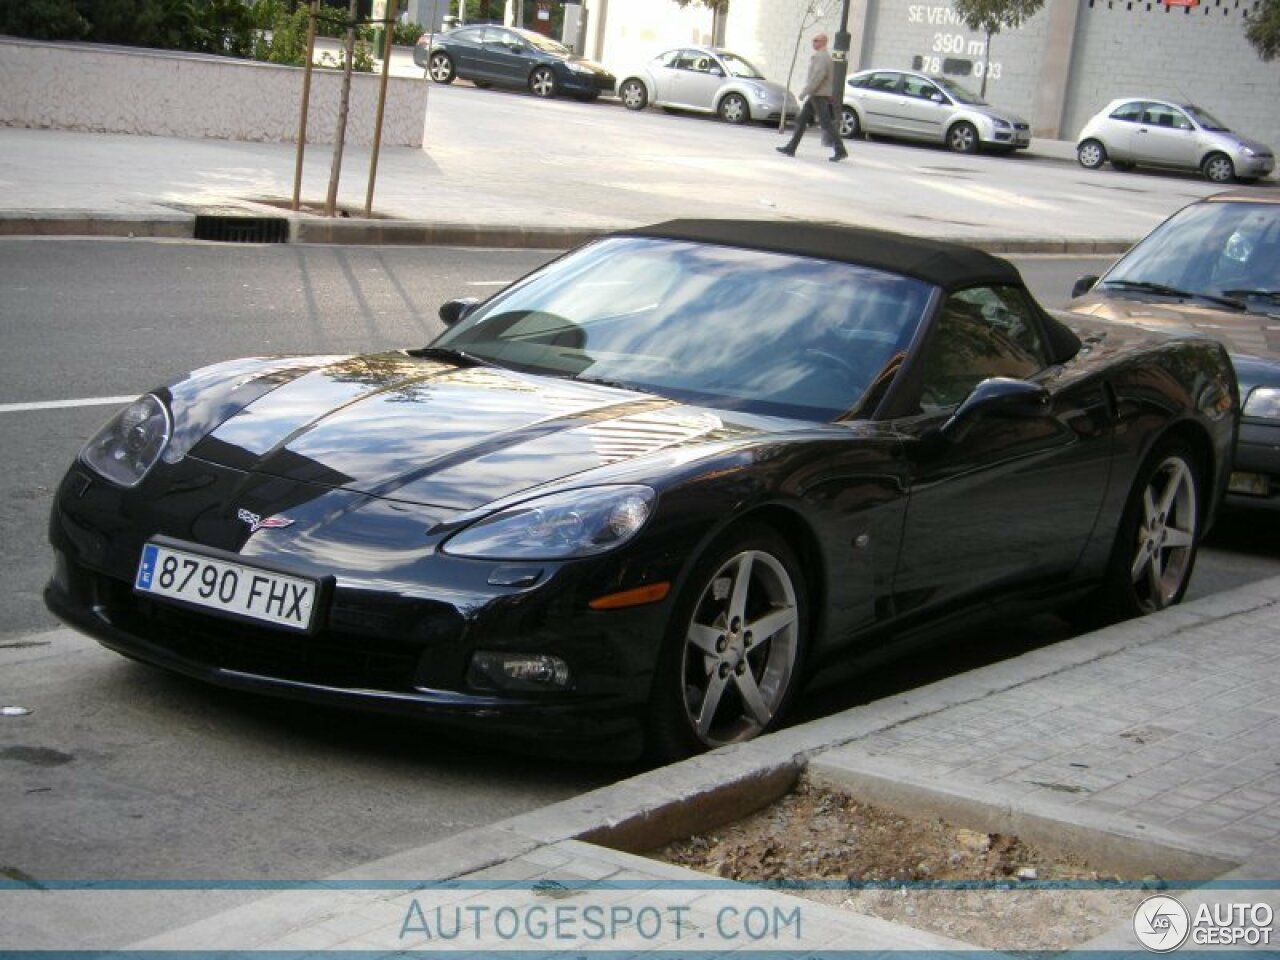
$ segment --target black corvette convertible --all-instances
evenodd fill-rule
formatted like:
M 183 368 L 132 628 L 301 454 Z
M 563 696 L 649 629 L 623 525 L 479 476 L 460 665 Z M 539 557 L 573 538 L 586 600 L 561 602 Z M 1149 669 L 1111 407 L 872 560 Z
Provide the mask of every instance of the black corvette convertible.
M 964 247 L 808 223 L 679 222 L 615 234 L 575 250 L 483 302 L 451 301 L 440 310 L 448 329 L 429 346 L 374 355 L 253 358 L 206 367 L 138 399 L 91 439 L 59 488 L 50 527 L 57 565 L 45 597 L 57 615 L 127 656 L 228 687 L 456 722 L 499 732 L 618 739 L 669 758 L 752 737 L 775 726 L 807 677 L 1002 611 L 1069 608 L 1112 620 L 1159 609 L 1182 598 L 1201 538 L 1223 493 L 1238 416 L 1237 388 L 1224 349 L 1209 340 L 1173 339 L 1117 325 L 1071 326 L 1040 309 L 1008 262 Z

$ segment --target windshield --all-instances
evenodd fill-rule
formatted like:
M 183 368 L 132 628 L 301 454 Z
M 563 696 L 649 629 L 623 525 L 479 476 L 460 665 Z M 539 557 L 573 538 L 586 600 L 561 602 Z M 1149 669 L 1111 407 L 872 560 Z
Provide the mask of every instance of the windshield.
M 483 305 L 435 343 L 517 371 L 597 382 L 649 392 L 700 405 L 821 421 L 856 415 L 871 386 L 888 382 L 918 326 L 935 288 L 927 283 L 875 270 L 812 258 L 661 239 L 620 237 L 603 240 L 562 258 Z
M 763 79 L 762 75 L 750 62 L 735 54 L 722 51 L 718 54 L 731 75 L 735 77 L 747 79 Z
M 976 94 L 959 84 L 945 77 L 930 77 L 931 81 L 943 89 L 954 99 L 961 104 L 979 106 L 986 106 L 987 102 Z
M 1192 117 L 1199 126 L 1209 131 L 1227 132 L 1229 128 L 1207 111 L 1195 105 L 1184 105 L 1183 109 Z
M 1121 292 L 1126 284 L 1157 285 L 1194 296 L 1228 299 L 1253 312 L 1274 314 L 1280 307 L 1280 204 L 1240 202 L 1199 203 L 1181 211 L 1140 243 L 1103 277 L 1102 286 Z

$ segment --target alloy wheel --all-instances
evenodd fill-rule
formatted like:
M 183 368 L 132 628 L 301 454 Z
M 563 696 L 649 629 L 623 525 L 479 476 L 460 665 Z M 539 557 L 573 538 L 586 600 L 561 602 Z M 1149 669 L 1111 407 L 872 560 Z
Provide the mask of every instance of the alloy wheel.
M 1206 158 L 1203 165 L 1203 173 L 1208 180 L 1215 183 L 1231 183 L 1235 177 L 1234 165 L 1229 157 L 1220 153 L 1215 153 Z
M 542 67 L 535 70 L 531 76 L 529 84 L 531 92 L 538 97 L 547 98 L 554 96 L 556 92 L 556 80 L 551 70 Z
M 707 582 L 697 603 L 685 636 L 681 679 L 686 717 L 698 741 L 709 747 L 750 739 L 767 729 L 785 701 L 796 668 L 800 634 L 800 616 L 795 585 L 783 562 L 770 552 L 750 548 L 728 558 Z
M 1194 471 L 1181 456 L 1171 455 L 1162 461 L 1150 477 L 1143 491 L 1138 525 L 1136 549 L 1130 571 L 1135 597 L 1142 612 L 1154 612 L 1177 602 L 1186 586 L 1194 558 L 1198 526 L 1196 481 Z
M 429 61 L 428 72 L 434 82 L 444 84 L 451 83 L 454 78 L 454 69 L 452 61 L 448 54 L 438 53 L 431 56 Z
M 1098 141 L 1088 140 L 1078 146 L 1077 151 L 1077 158 L 1080 165 L 1088 169 L 1098 169 L 1106 160 L 1106 151 Z
M 750 118 L 750 113 L 748 105 L 743 97 L 732 93 L 725 96 L 720 103 L 719 112 L 720 117 L 725 121 L 732 124 L 741 124 Z
M 632 79 L 623 83 L 619 90 L 619 98 L 625 107 L 632 110 L 642 110 L 647 104 L 647 90 L 639 80 Z

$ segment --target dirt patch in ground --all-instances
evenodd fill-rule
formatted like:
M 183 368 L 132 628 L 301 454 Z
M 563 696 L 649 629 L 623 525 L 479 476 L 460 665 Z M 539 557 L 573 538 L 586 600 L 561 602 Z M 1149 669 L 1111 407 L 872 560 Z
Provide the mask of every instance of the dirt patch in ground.
M 863 803 L 845 793 L 820 787 L 803 778 L 794 791 L 755 815 L 715 831 L 681 840 L 651 854 L 655 858 L 721 877 L 747 882 L 788 881 L 826 881 L 822 888 L 789 890 L 801 897 L 871 915 L 995 950 L 1061 950 L 1076 946 L 1127 921 L 1149 889 L 1035 889 L 1037 881 L 1075 881 L 1158 880 L 1155 876 L 1126 878 L 1100 870 L 1069 851 L 1046 851 L 1012 836 L 967 830 L 938 819 L 912 818 Z M 982 889 L 927 889 L 932 881 L 986 881 Z

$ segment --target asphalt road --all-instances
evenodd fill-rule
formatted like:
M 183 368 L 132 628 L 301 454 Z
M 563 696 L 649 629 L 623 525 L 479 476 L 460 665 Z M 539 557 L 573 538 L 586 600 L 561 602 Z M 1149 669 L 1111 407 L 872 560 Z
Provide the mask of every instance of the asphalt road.
M 179 242 L 0 239 L 0 384 L 0 440 L 9 464 L 0 481 L 0 704 L 18 704 L 34 711 L 25 721 L 0 719 L 0 876 L 55 878 L 305 878 L 321 876 L 562 798 L 625 775 L 628 769 L 562 759 L 547 762 L 408 724 L 347 715 L 213 690 L 136 665 L 70 633 L 32 633 L 54 625 L 38 598 L 50 561 L 43 534 L 52 488 L 85 439 L 110 414 L 113 405 L 49 406 L 60 402 L 135 395 L 174 374 L 213 360 L 256 353 L 354 351 L 424 343 L 440 329 L 435 307 L 450 296 L 484 295 L 550 257 L 546 252 L 400 248 L 242 247 Z M 850 689 L 811 699 L 806 715 L 870 699 L 1062 636 L 1063 624 L 1044 617 L 1030 623 L 999 625 L 932 657 L 877 672 Z M 1271 517 L 1231 520 L 1204 553 L 1192 592 L 1197 595 L 1280 572 Z M 1063 303 L 1074 277 L 1103 267 L 1101 260 L 1037 258 L 1020 261 L 1033 288 L 1048 306 Z

